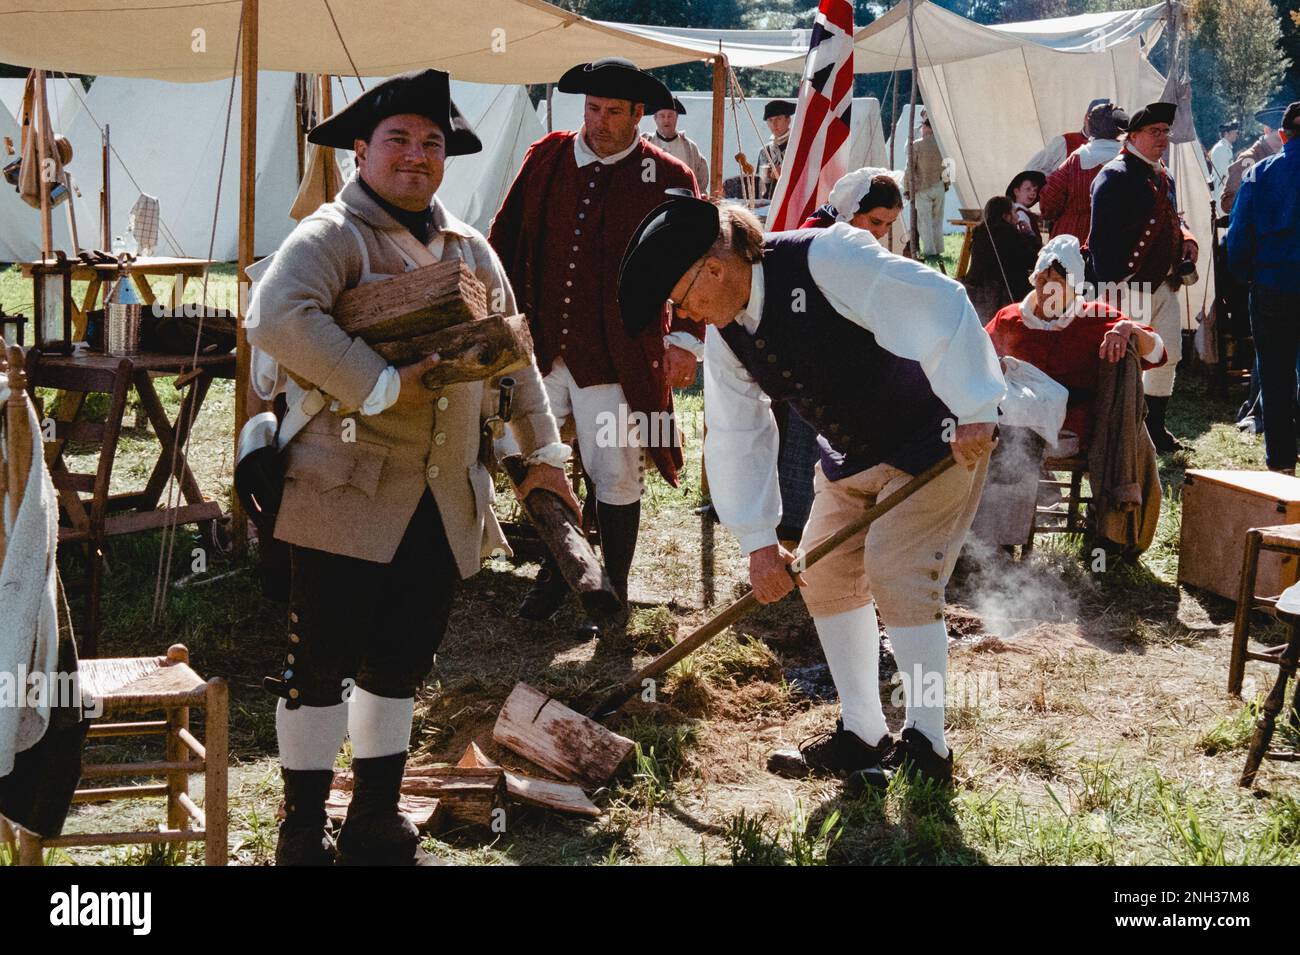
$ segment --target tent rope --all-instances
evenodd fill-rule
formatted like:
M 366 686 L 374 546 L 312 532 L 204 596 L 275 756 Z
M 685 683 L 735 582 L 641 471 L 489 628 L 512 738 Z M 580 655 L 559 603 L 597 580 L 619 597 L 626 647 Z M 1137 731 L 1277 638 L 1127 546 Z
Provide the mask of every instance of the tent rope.
M 165 607 L 178 528 L 180 484 L 176 477 L 182 443 L 173 439 L 167 489 L 167 504 L 168 518 L 164 526 L 159 555 L 159 566 L 155 576 L 155 590 L 151 621 L 151 626 L 157 626 L 161 621 Z M 207 311 L 206 304 L 211 261 L 214 250 L 220 207 L 220 189 L 226 163 L 235 89 L 239 76 L 240 48 L 244 26 L 242 10 L 235 45 L 236 53 L 231 75 L 225 124 L 209 242 L 203 273 L 203 282 L 198 320 L 192 356 L 192 367 L 197 370 L 204 322 Z M 187 410 L 184 456 L 188 463 L 197 402 L 191 401 Z M 191 397 L 197 385 L 197 380 L 189 382 Z
M 365 87 L 362 81 L 356 64 L 344 39 L 330 4 L 329 0 L 322 0 L 325 6 L 336 34 L 352 68 L 353 74 L 356 78 L 364 93 Z

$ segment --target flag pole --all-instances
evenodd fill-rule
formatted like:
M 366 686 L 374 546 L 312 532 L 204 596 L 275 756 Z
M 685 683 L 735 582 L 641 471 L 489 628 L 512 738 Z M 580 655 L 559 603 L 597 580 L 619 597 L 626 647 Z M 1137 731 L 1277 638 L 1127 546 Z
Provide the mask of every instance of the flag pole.
M 915 175 L 913 137 L 915 125 L 918 77 L 914 22 L 914 0 L 908 0 L 908 28 L 911 56 L 911 84 L 907 141 L 907 186 L 910 199 L 910 242 L 913 258 L 920 260 L 919 237 L 919 226 L 917 216 L 917 205 Z

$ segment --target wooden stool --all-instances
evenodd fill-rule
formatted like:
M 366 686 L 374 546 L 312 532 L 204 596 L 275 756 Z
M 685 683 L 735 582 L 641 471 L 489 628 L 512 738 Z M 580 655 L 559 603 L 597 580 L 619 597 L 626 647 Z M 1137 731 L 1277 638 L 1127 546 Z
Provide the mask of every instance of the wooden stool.
M 85 659 L 79 662 L 79 679 L 83 694 L 103 702 L 103 717 L 164 711 L 164 719 L 138 722 L 94 722 L 88 730 L 88 739 L 155 735 L 165 737 L 165 760 L 133 763 L 84 764 L 82 780 L 143 775 L 166 776 L 166 783 L 76 789 L 74 803 L 158 796 L 167 798 L 167 825 L 158 830 L 71 834 L 45 839 L 21 833 L 19 841 L 21 864 L 42 865 L 42 850 L 55 847 L 204 842 L 206 865 L 216 866 L 228 864 L 227 825 L 228 687 L 220 677 L 205 681 L 188 666 L 188 652 L 183 645 L 174 645 L 161 657 Z M 190 708 L 206 709 L 206 741 L 201 743 L 189 730 Z M 204 808 L 200 809 L 189 796 L 189 774 L 205 773 Z M 0 841 L 7 835 L 0 829 Z
M 1257 651 L 1249 648 L 1250 612 L 1257 610 L 1279 619 L 1276 609 L 1277 595 L 1263 597 L 1255 595 L 1260 551 L 1267 551 L 1300 557 L 1300 524 L 1251 528 L 1247 533 L 1237 599 L 1232 648 L 1228 679 L 1228 693 L 1240 697 L 1246 660 L 1256 660 L 1278 665 L 1288 645 L 1277 645 Z
M 1251 741 L 1240 782 L 1242 787 L 1251 787 L 1254 783 L 1257 772 L 1264 759 L 1293 762 L 1300 761 L 1300 752 L 1292 750 L 1270 751 L 1269 747 L 1278 715 L 1282 710 L 1288 681 L 1297 671 L 1297 662 L 1300 658 L 1300 616 L 1274 609 L 1275 616 L 1289 625 L 1289 639 L 1272 662 L 1277 662 L 1278 674 L 1275 683 L 1265 701 Z M 1300 722 L 1300 697 L 1292 696 L 1292 722 Z
M 1064 499 L 1067 506 L 1064 513 L 1049 507 L 1036 506 L 1033 524 L 1024 546 L 1024 553 L 1032 551 L 1035 534 L 1053 533 L 1082 534 L 1086 529 L 1086 517 L 1082 506 L 1091 503 L 1092 498 L 1083 496 L 1082 483 L 1087 471 L 1087 458 L 1082 456 L 1064 458 L 1047 458 L 1043 463 L 1044 474 L 1039 483 L 1039 487 L 1068 488 L 1068 494 Z M 1056 479 L 1055 472 L 1069 472 L 1069 481 L 1061 481 Z

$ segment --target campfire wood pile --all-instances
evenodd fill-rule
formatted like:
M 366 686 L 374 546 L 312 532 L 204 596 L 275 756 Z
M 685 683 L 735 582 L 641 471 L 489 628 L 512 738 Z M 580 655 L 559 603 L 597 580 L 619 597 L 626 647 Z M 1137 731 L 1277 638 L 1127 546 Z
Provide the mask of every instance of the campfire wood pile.
M 529 805 L 589 818 L 599 817 L 603 811 L 591 801 L 588 792 L 600 788 L 610 780 L 635 747 L 632 741 L 608 730 L 526 684 L 519 683 L 502 706 L 492 733 L 495 742 L 562 779 L 557 780 L 505 768 L 487 757 L 477 743 L 471 743 L 455 765 L 408 766 L 402 782 L 400 808 L 422 832 L 434 833 L 453 826 L 493 827 L 510 804 Z M 354 785 L 351 771 L 336 770 L 326 812 L 337 825 L 343 823 Z

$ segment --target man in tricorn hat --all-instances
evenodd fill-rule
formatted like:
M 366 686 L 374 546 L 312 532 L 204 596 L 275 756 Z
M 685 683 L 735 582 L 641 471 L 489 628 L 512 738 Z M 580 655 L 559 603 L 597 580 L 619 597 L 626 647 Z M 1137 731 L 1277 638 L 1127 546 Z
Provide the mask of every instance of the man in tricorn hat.
M 447 73 L 425 69 L 387 79 L 311 130 L 310 142 L 356 152 L 357 172 L 334 198 L 300 223 L 276 252 L 255 293 L 248 334 L 251 345 L 273 358 L 290 379 L 283 386 L 291 415 L 310 419 L 284 448 L 286 480 L 273 536 L 290 544 L 291 577 L 287 650 L 280 675 L 266 683 L 278 696 L 276 726 L 285 791 L 285 813 L 276 850 L 277 865 L 325 865 L 333 861 L 324 815 L 335 759 L 347 734 L 351 734 L 354 792 L 337 845 L 341 862 L 408 865 L 421 859 L 415 828 L 396 810 L 410 736 L 415 692 L 430 671 L 459 580 L 477 572 L 483 557 L 506 546 L 491 507 L 492 480 L 477 458 L 482 410 L 496 405 L 496 389 L 481 381 L 428 390 L 420 379 L 439 360 L 436 353 L 399 369 L 336 324 L 331 313 L 342 292 L 425 264 L 460 260 L 484 283 L 493 310 L 510 313 L 516 308 L 507 277 L 483 236 L 450 214 L 435 196 L 447 157 L 478 152 L 482 146 L 451 100 Z M 573 503 L 561 469 L 566 456 L 535 364 L 515 374 L 513 432 L 532 467 L 526 489 L 542 484 Z
M 1219 124 L 1220 138 L 1209 151 L 1208 156 L 1211 173 L 1214 181 L 1216 193 L 1220 193 L 1226 180 L 1228 168 L 1233 160 L 1234 146 L 1240 135 L 1240 125 L 1236 120 Z
M 1142 374 L 1147 407 L 1147 428 L 1158 451 L 1165 453 L 1182 447 L 1166 428 L 1166 411 L 1174 388 L 1175 368 L 1182 355 L 1181 313 L 1176 288 L 1194 273 L 1199 248 L 1179 211 L 1174 181 L 1163 161 L 1176 111 L 1175 104 L 1156 102 L 1137 111 L 1130 117 L 1121 154 L 1103 166 L 1092 186 L 1091 221 L 1088 242 L 1093 278 L 1104 286 L 1100 291 L 1120 298 L 1109 303 L 1152 326 L 1166 344 L 1167 363 Z
M 698 188 L 701 194 L 707 193 L 709 185 L 709 169 L 708 164 L 695 142 L 684 133 L 680 132 L 678 126 L 680 116 L 686 115 L 686 110 L 680 99 L 673 97 L 673 108 L 657 110 L 653 115 L 656 131 L 643 134 L 651 143 L 686 164 L 695 175 Z
M 785 100 L 771 100 L 765 105 L 763 118 L 770 131 L 770 138 L 759 152 L 759 163 L 763 170 L 764 180 L 763 184 L 764 198 L 771 198 L 775 190 L 775 186 L 781 175 L 791 130 L 792 119 L 796 112 L 796 104 Z
M 639 228 L 621 265 L 620 294 L 624 318 L 632 331 L 653 319 L 666 299 L 677 312 L 708 325 L 705 346 L 706 458 L 714 506 L 749 558 L 750 581 L 760 603 L 778 601 L 794 587 L 788 568 L 797 558 L 778 544 L 777 432 L 770 403 L 782 400 L 820 433 L 815 499 L 799 548 L 806 552 L 950 453 L 961 464 L 938 476 L 870 528 L 803 572 L 802 593 L 817 629 L 842 704 L 837 730 L 802 745 L 799 754 L 768 765 L 777 772 L 845 774 L 906 765 L 941 784 L 951 780 L 952 758 L 944 737 L 943 690 L 947 649 L 943 591 L 978 504 L 1004 384 L 996 354 L 960 284 L 919 263 L 887 252 L 870 233 L 846 224 L 763 235 L 757 219 L 744 208 L 676 197 L 654 211 Z M 907 720 L 897 747 L 890 737 L 879 697 L 877 604 L 889 630 L 906 696 Z
M 663 310 L 660 323 L 629 336 L 620 320 L 617 302 L 617 270 L 622 251 L 638 223 L 672 187 L 696 193 L 695 177 L 685 164 L 637 135 L 643 113 L 672 108 L 672 97 L 663 83 L 625 59 L 608 58 L 569 69 L 558 82 L 560 91 L 585 94 L 583 127 L 577 132 L 553 132 L 532 145 L 490 229 L 489 239 L 502 261 L 530 323 L 551 406 L 559 420 L 572 416 L 584 469 L 594 483 L 597 518 L 605 567 L 624 600 L 638 535 L 647 455 L 674 487 L 683 460 L 673 418 L 671 388 L 689 386 L 695 379 L 700 328 L 670 328 L 668 313 Z M 525 620 L 548 621 L 564 603 L 569 589 L 549 558 L 518 611 Z M 588 622 L 580 632 L 591 636 L 597 625 Z

